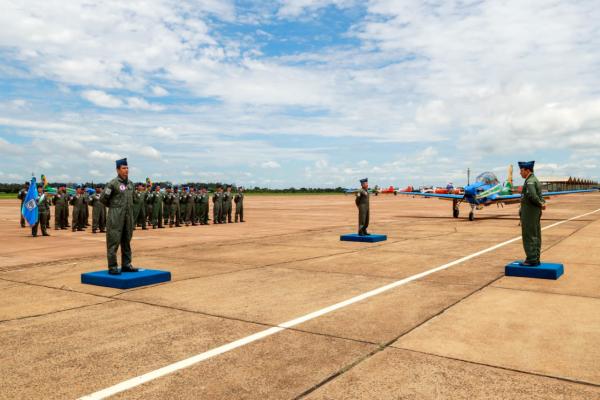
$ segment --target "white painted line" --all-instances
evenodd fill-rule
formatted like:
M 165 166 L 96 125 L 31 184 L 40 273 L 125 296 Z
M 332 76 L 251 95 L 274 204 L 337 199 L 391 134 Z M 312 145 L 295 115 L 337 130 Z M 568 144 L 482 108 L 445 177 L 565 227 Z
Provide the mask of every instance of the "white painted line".
M 464 262 L 512 243 L 521 239 L 521 235 L 514 238 L 440 266 L 391 283 L 389 284 L 327 307 L 286 322 L 208 351 L 174 363 L 147 373 L 127 380 L 110 387 L 80 398 L 80 400 L 99 400 L 133 388 L 153 380 L 191 366 L 200 362 L 222 354 L 280 332 L 287 329 L 364 300 L 416 280 Z M 546 226 L 542 231 L 562 224 L 600 211 L 599 209 Z

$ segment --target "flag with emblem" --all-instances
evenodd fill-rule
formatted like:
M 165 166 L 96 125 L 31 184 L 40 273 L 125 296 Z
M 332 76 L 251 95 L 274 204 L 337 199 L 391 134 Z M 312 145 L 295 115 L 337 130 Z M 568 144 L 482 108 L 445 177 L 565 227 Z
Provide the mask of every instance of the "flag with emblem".
M 38 209 L 37 200 L 38 198 L 36 181 L 35 177 L 32 177 L 28 191 L 22 207 L 22 214 L 28 224 L 32 226 L 36 224 L 38 220 Z

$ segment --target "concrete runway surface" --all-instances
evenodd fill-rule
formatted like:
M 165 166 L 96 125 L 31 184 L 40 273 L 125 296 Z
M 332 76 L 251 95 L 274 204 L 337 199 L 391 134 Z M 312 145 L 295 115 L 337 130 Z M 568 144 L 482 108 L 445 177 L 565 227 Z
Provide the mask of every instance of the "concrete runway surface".
M 374 244 L 339 242 L 339 235 L 356 231 L 356 208 L 350 195 L 281 196 L 246 196 L 246 224 L 187 227 L 147 231 L 135 230 L 133 244 L 135 266 L 171 270 L 174 281 L 144 288 L 121 290 L 79 284 L 80 273 L 105 268 L 105 236 L 89 232 L 51 231 L 51 237 L 31 238 L 30 230 L 18 227 L 18 201 L 0 200 L 0 399 L 73 399 L 78 398 L 177 399 L 600 399 L 600 193 L 552 198 L 543 217 L 543 260 L 565 263 L 565 275 L 557 281 L 504 277 L 504 264 L 523 257 L 520 239 L 505 243 L 520 236 L 516 206 L 490 207 L 478 212 L 476 221 L 467 221 L 468 207 L 462 207 L 462 219 L 451 218 L 451 202 L 390 196 L 372 197 L 371 232 L 388 234 L 388 241 Z

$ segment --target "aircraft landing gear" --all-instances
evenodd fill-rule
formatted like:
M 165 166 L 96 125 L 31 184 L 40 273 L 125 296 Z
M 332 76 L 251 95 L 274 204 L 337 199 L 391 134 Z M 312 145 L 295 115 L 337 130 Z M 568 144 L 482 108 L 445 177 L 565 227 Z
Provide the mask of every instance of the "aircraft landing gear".
M 453 216 L 454 218 L 458 218 L 460 213 L 459 208 L 459 204 L 457 200 L 453 200 Z
M 475 207 L 473 204 L 471 207 L 471 210 L 469 214 L 469 221 L 473 221 L 475 216 L 474 215 L 474 211 Z

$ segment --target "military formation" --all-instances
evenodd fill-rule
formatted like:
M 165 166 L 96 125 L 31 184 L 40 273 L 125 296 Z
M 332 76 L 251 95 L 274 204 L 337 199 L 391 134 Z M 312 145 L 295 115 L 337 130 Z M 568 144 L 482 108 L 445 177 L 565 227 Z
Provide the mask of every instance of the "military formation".
M 164 188 L 156 184 L 137 183 L 133 188 L 132 207 L 133 229 L 159 229 L 167 227 L 195 226 L 199 225 L 220 224 L 244 222 L 244 187 L 238 187 L 234 193 L 232 186 L 217 185 L 215 192 L 211 194 L 206 186 L 193 187 L 168 186 Z M 75 193 L 69 194 L 65 185 L 58 187 L 56 193 L 48 194 L 39 187 L 38 208 L 40 217 L 37 225 L 32 228 L 32 235 L 36 237 L 41 228 L 42 235 L 49 236 L 48 232 L 51 228 L 51 213 L 54 212 L 54 229 L 81 232 L 91 227 L 91 233 L 106 233 L 109 210 L 100 197 L 108 185 L 96 185 L 94 193 L 90 194 L 81 186 L 77 186 Z M 18 195 L 22 207 L 30 183 L 26 183 Z M 21 214 L 21 227 L 26 228 L 25 220 Z M 212 202 L 212 217 L 210 212 Z

